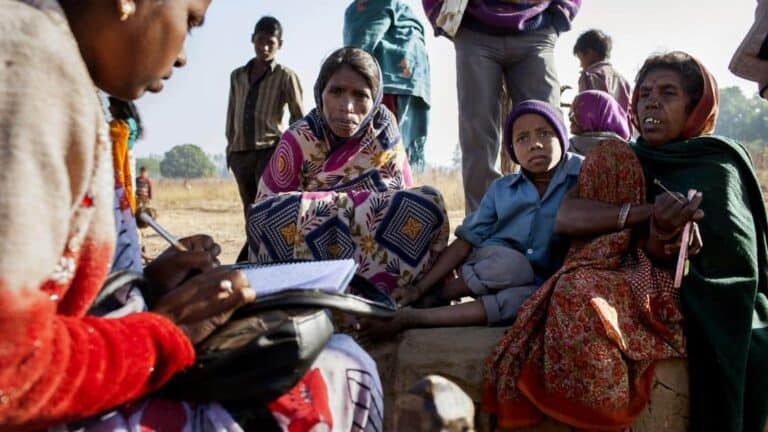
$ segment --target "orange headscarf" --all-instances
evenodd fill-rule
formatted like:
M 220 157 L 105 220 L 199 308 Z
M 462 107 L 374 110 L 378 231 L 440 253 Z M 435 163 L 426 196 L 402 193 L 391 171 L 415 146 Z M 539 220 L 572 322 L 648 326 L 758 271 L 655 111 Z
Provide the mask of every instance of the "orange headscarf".
M 690 56 L 700 69 L 703 79 L 703 93 L 701 99 L 693 109 L 689 115 L 684 128 L 679 138 L 682 139 L 687 139 L 703 135 L 710 134 L 714 131 L 719 105 L 719 91 L 715 78 L 701 62 L 697 58 Z M 637 129 L 641 131 L 636 107 L 639 97 L 638 88 L 640 83 L 636 83 L 632 96 L 631 106 L 632 110 L 632 121 Z

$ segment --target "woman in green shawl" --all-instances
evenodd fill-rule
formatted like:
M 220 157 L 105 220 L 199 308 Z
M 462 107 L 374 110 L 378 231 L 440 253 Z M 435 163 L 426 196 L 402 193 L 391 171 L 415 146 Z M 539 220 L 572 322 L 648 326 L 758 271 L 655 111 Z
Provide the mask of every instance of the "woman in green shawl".
M 768 318 L 768 255 L 766 214 L 762 195 L 749 154 L 743 146 L 727 138 L 710 135 L 714 128 L 719 99 L 716 81 L 696 59 L 681 51 L 649 57 L 637 75 L 632 103 L 634 122 L 641 134 L 633 148 L 644 170 L 648 202 L 655 202 L 654 206 L 633 206 L 625 220 L 649 225 L 650 236 L 668 242 L 661 254 L 648 252 L 656 266 L 673 269 L 682 227 L 690 220 L 697 221 L 703 246 L 695 256 L 690 256 L 690 269 L 680 288 L 680 307 L 683 314 L 690 382 L 690 431 L 747 431 L 762 432 L 768 411 Z M 614 231 L 621 207 L 576 198 L 564 201 L 558 220 L 572 237 L 591 236 Z M 690 190 L 699 191 L 689 202 L 685 194 Z M 661 185 L 674 192 L 674 199 Z

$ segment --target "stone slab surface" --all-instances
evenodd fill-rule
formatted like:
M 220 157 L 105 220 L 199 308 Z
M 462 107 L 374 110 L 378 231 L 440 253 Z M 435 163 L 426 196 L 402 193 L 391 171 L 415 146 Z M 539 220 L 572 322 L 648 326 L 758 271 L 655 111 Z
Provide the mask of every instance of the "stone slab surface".
M 504 333 L 505 328 L 465 327 L 409 330 L 400 335 L 393 341 L 379 344 L 368 349 L 377 361 L 385 392 L 386 431 L 415 431 L 420 429 L 399 420 L 397 407 L 413 399 L 407 392 L 414 384 L 426 375 L 435 374 L 448 378 L 461 387 L 477 405 L 481 398 L 482 370 L 486 357 Z M 632 428 L 633 432 L 685 431 L 688 423 L 688 405 L 687 372 L 684 360 L 668 360 L 657 363 L 656 376 L 649 405 Z M 533 428 L 515 430 L 523 432 L 572 432 L 573 428 L 548 420 Z M 476 431 L 490 431 L 489 419 L 478 411 L 475 423 Z

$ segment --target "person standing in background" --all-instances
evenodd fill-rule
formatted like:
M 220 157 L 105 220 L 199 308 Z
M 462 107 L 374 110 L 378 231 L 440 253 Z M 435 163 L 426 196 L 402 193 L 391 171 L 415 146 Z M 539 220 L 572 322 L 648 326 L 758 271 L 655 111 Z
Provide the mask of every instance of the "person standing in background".
M 612 38 L 600 30 L 592 29 L 581 34 L 574 45 L 573 54 L 579 59 L 582 70 L 579 80 L 578 87 L 579 93 L 589 90 L 600 90 L 609 93 L 618 103 L 625 112 L 629 112 L 631 89 L 629 82 L 617 71 L 609 61 L 612 48 Z
M 560 105 L 560 85 L 555 68 L 554 47 L 560 33 L 570 30 L 572 21 L 581 7 L 581 0 L 517 0 L 513 2 L 501 2 L 497 0 L 474 0 L 466 6 L 460 26 L 453 39 L 456 50 L 457 80 L 459 115 L 459 139 L 462 151 L 462 168 L 467 214 L 479 208 L 481 199 L 491 183 L 502 175 L 495 168 L 500 146 L 502 79 L 506 82 L 513 105 L 529 99 L 544 101 L 555 107 Z M 437 23 L 444 0 L 422 0 L 425 11 L 437 34 L 447 35 Z
M 108 109 L 112 119 L 109 124 L 110 136 L 112 144 L 112 154 L 114 181 L 114 212 L 117 236 L 115 247 L 115 251 L 110 269 L 111 272 L 127 270 L 139 273 L 143 272 L 143 265 L 139 243 L 139 235 L 135 217 L 137 207 L 134 189 L 134 171 L 131 159 L 132 154 L 131 150 L 140 132 L 137 110 L 132 102 L 109 96 L 108 100 L 109 104 Z M 131 310 L 135 312 L 141 312 L 143 303 L 135 299 Z M 124 294 L 124 298 L 128 298 L 129 290 Z
M 138 208 L 149 207 L 152 197 L 152 182 L 145 166 L 141 166 L 139 170 L 139 176 L 136 180 L 136 200 Z
M 383 74 L 384 92 L 383 104 L 396 116 L 411 167 L 420 172 L 425 167 L 424 150 L 428 129 L 430 102 L 430 67 L 425 44 L 424 27 L 408 4 L 402 0 L 355 0 L 346 8 L 343 35 L 344 45 L 363 49 L 373 55 L 379 63 Z
M 268 163 L 285 127 L 282 123 L 286 106 L 290 114 L 290 123 L 295 122 L 303 117 L 302 100 L 302 89 L 297 73 L 276 62 L 276 55 L 282 47 L 283 27 L 275 17 L 264 16 L 257 22 L 252 37 L 256 56 L 246 64 L 234 70 L 231 75 L 231 83 L 226 125 L 227 146 L 226 151 L 228 167 L 232 170 L 238 185 L 239 192 L 245 213 L 256 196 L 258 183 L 264 170 Z
M 758 0 L 753 23 L 733 56 L 729 65 L 729 69 L 736 75 L 742 78 L 750 80 L 758 84 L 758 90 L 762 98 L 768 100 L 768 1 L 764 0 Z

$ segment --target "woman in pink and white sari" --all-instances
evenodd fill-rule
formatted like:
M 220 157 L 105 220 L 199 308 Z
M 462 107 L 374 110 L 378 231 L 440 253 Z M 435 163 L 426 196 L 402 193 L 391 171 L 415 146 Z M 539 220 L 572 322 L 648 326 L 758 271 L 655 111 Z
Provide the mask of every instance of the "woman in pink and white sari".
M 442 196 L 431 187 L 412 187 L 411 171 L 395 118 L 382 103 L 383 88 L 380 69 L 374 58 L 364 51 L 356 48 L 341 48 L 330 55 L 323 64 L 314 90 L 317 107 L 285 132 L 261 180 L 255 203 L 249 211 L 247 230 L 251 261 L 261 263 L 291 260 L 319 260 L 354 257 L 359 266 L 358 273 L 389 293 L 399 287 L 412 286 L 446 246 L 448 234 L 448 221 Z

